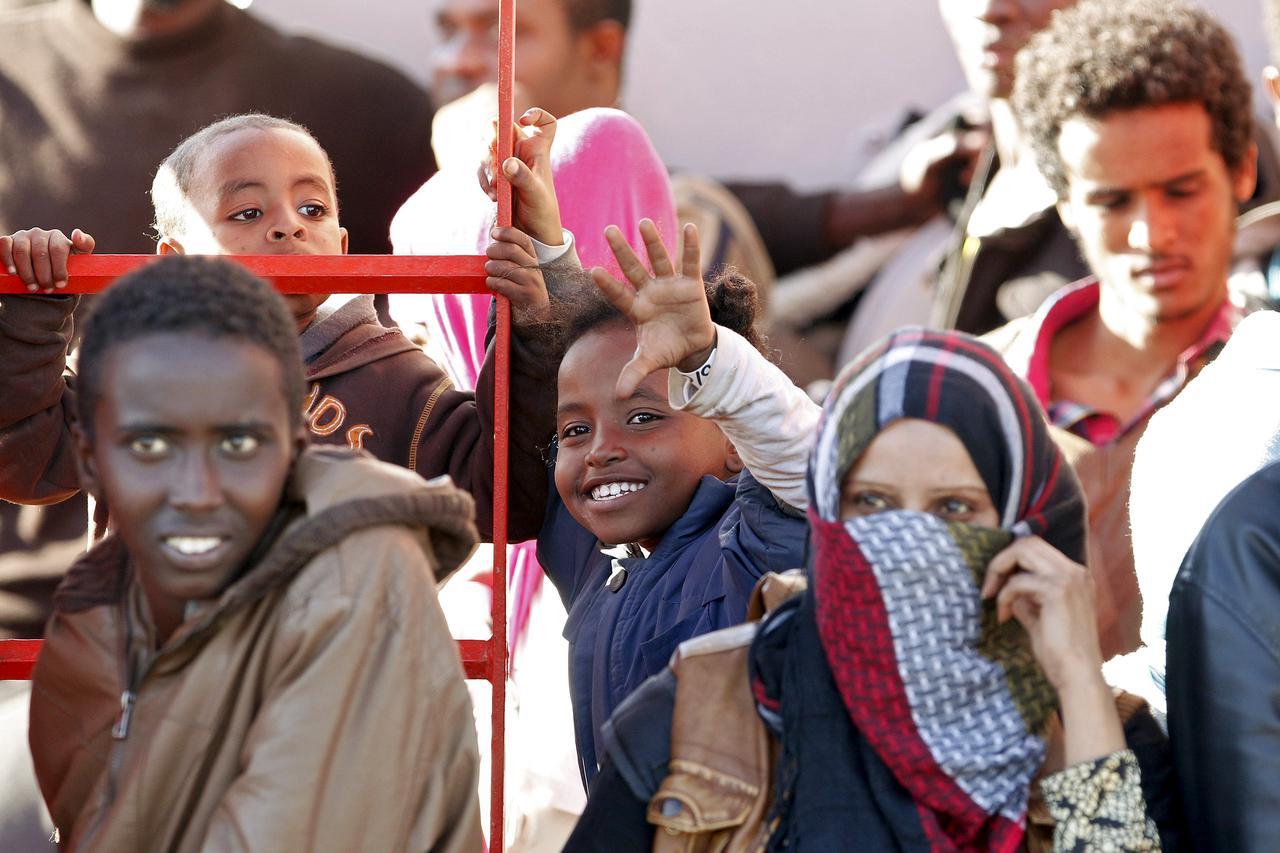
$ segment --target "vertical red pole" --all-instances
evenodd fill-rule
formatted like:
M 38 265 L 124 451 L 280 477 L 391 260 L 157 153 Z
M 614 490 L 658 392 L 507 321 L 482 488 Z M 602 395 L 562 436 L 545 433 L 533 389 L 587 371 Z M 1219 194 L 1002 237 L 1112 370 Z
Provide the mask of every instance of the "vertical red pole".
M 489 850 L 501 853 L 504 849 L 505 694 L 508 655 L 507 638 L 507 526 L 510 352 L 510 302 L 498 296 L 496 337 L 493 544 L 494 561 L 492 591 L 490 678 L 492 694 L 490 837 Z M 499 0 L 499 38 L 497 160 L 495 171 L 497 194 L 497 225 L 512 225 L 512 192 L 500 166 L 513 152 L 514 106 L 513 97 L 515 0 Z

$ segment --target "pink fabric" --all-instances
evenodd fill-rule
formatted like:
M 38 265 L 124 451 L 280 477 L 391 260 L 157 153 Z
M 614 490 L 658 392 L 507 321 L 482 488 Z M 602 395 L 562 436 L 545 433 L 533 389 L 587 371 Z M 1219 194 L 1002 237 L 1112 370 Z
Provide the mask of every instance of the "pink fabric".
M 678 230 L 675 202 L 667 172 L 643 128 L 630 115 L 615 109 L 593 108 L 559 119 L 553 151 L 553 172 L 564 226 L 574 233 L 579 257 L 586 269 L 599 264 L 615 273 L 619 271 L 602 233 L 607 225 L 617 225 L 633 246 L 641 246 L 638 224 L 641 218 L 652 218 L 670 251 L 674 251 Z M 391 235 L 395 253 L 427 255 L 484 254 L 494 219 L 494 206 L 480 189 L 474 171 L 463 169 L 438 172 L 401 208 L 392 224 Z M 420 321 L 442 339 L 447 369 L 460 388 L 474 388 L 483 356 L 489 296 L 430 295 L 421 297 L 392 299 L 395 306 L 410 306 L 411 315 L 400 319 Z
M 560 120 L 553 152 L 553 173 L 564 226 L 574 233 L 578 254 L 585 268 L 600 265 L 620 276 L 620 272 L 602 232 L 610 224 L 618 226 L 632 246 L 642 247 L 638 223 L 643 217 L 653 219 L 669 251 L 674 251 L 678 232 L 675 203 L 668 174 L 642 127 L 626 113 L 611 109 L 590 109 Z
M 642 245 L 638 224 L 644 217 L 654 221 L 669 251 L 674 251 L 679 227 L 668 173 L 642 126 L 627 114 L 615 109 L 594 108 L 559 119 L 552 153 L 554 178 L 563 225 L 574 234 L 578 255 L 585 269 L 598 265 L 620 274 L 603 234 L 606 225 L 617 225 L 635 248 Z M 450 170 L 437 173 L 401 208 L 392 224 L 391 235 L 396 254 L 484 254 L 496 209 L 479 187 L 474 170 Z M 423 322 L 442 345 L 445 367 L 459 388 L 474 388 L 484 356 L 484 341 L 490 297 L 477 295 L 429 295 L 408 299 L 396 296 L 391 304 L 398 319 Z M 543 579 L 531 542 L 512 548 L 509 561 L 512 607 L 509 629 L 513 655 L 528 622 L 529 607 Z

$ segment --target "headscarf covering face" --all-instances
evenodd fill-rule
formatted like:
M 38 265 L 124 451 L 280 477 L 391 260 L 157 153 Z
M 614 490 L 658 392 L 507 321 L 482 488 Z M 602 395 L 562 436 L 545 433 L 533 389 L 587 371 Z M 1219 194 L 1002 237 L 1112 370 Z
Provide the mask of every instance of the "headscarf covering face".
M 1048 434 L 1040 408 L 1029 388 L 1013 375 L 996 352 L 969 336 L 905 328 L 870 350 L 839 376 L 826 403 L 810 465 L 810 520 L 813 527 L 813 586 L 818 633 L 838 689 L 853 722 L 915 801 L 932 849 L 1014 849 L 1022 838 L 1029 784 L 1044 760 L 1043 723 L 1057 700 L 1032 655 L 1028 636 L 1015 621 L 997 625 L 993 603 L 978 600 L 987 562 L 1017 536 L 1037 534 L 1076 561 L 1084 558 L 1085 516 L 1080 486 Z M 963 442 L 986 486 L 1001 519 L 999 530 L 952 523 L 925 513 L 894 511 L 844 521 L 840 517 L 841 486 L 846 475 L 881 430 L 902 418 L 916 418 L 947 427 Z

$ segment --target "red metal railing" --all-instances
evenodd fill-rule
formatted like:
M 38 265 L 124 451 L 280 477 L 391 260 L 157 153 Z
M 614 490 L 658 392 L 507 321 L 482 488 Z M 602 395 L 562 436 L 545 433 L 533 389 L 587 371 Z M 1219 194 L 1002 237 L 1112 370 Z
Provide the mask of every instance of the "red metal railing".
M 234 259 L 251 271 L 270 280 L 281 293 L 486 293 L 484 266 L 485 258 L 476 256 L 408 256 L 362 255 L 322 256 L 304 255 L 239 256 Z M 158 255 L 76 255 L 68 259 L 68 285 L 58 293 L 80 294 L 100 292 L 115 279 L 144 264 L 158 260 Z M 29 295 L 19 279 L 0 273 L 0 293 Z
M 0 640 L 0 680 L 29 680 L 41 645 L 41 640 Z
M 498 296 L 495 350 L 493 555 L 491 635 L 487 640 L 463 639 L 456 641 L 467 679 L 490 681 L 492 692 L 490 850 L 503 850 L 506 673 L 508 657 L 506 620 L 508 450 L 510 350 L 510 304 Z M 284 293 L 487 293 L 483 256 L 247 256 L 234 258 Z M 68 264 L 69 281 L 65 293 L 92 293 L 101 291 L 117 277 L 154 260 L 157 256 L 72 256 Z M 499 0 L 499 87 L 498 114 L 509 128 L 514 125 L 513 86 L 515 0 Z M 0 680 L 29 680 L 39 652 L 41 640 L 0 640 Z M 498 225 L 512 224 L 511 187 L 497 169 Z M 19 278 L 0 273 L 0 294 L 28 294 Z M 512 155 L 514 141 L 510 132 L 498 133 L 498 163 Z

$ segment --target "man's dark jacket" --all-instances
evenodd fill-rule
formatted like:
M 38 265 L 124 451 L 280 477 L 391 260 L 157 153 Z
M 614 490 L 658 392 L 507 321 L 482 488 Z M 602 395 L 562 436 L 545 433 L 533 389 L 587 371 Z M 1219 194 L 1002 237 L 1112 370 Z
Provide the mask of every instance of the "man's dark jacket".
M 1247 853 L 1280 850 L 1280 462 L 1256 472 L 1224 499 L 1209 519 L 1187 555 L 1171 591 L 1167 625 L 1167 678 L 1168 722 L 1188 832 L 1196 850 Z

